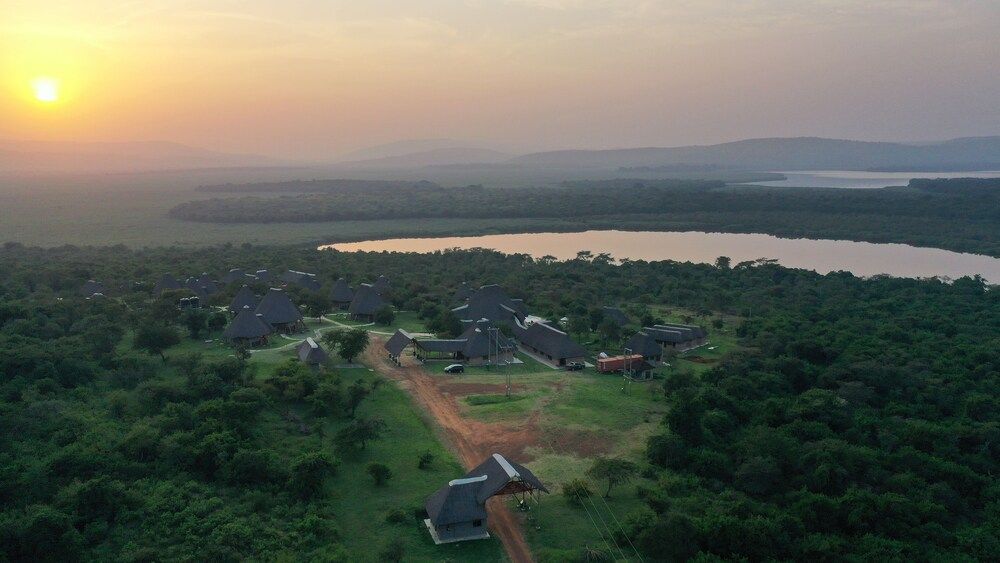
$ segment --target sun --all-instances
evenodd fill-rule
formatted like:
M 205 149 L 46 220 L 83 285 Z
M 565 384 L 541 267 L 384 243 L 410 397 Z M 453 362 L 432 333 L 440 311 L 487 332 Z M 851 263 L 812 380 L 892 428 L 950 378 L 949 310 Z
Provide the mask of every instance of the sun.
M 35 99 L 40 102 L 45 103 L 53 103 L 59 101 L 59 81 L 50 77 L 39 77 L 32 80 L 31 85 Z

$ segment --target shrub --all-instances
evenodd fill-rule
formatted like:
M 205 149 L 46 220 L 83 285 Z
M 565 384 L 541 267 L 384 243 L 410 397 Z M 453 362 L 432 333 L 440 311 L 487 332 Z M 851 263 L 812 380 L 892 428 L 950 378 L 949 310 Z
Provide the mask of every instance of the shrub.
M 590 486 L 589 482 L 583 479 L 574 479 L 567 482 L 562 485 L 562 492 L 568 503 L 574 506 L 583 506 L 583 499 L 592 495 L 593 491 Z
M 390 468 L 384 464 L 376 462 L 369 463 L 366 469 L 367 473 L 372 477 L 376 485 L 379 486 L 384 485 L 392 476 L 392 472 Z
M 418 466 L 419 469 L 428 469 L 433 462 L 435 457 L 434 454 L 429 451 L 425 451 L 419 455 Z

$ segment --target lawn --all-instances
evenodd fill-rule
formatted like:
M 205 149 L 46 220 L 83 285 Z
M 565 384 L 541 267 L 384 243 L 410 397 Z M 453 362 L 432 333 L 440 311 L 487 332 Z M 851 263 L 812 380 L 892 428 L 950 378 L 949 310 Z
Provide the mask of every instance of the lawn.
M 604 548 L 601 529 L 608 538 L 607 528 L 645 504 L 635 496 L 635 486 L 641 479 L 615 489 L 610 499 L 601 499 L 602 486 L 594 484 L 595 496 L 585 502 L 587 508 L 572 506 L 560 493 L 562 483 L 582 477 L 598 455 L 622 457 L 641 463 L 646 438 L 657 430 L 665 407 L 659 380 L 632 383 L 627 393 L 623 391 L 623 381 L 619 376 L 599 374 L 592 368 L 577 372 L 554 370 L 522 354 L 517 356 L 526 363 L 508 367 L 514 390 L 512 400 L 503 400 L 505 371 L 482 367 L 467 367 L 464 375 L 448 376 L 439 371 L 444 364 L 432 363 L 424 366 L 428 372 L 442 378 L 442 385 L 462 384 L 464 390 L 483 386 L 484 390 L 465 394 L 454 392 L 465 415 L 482 421 L 518 427 L 534 415 L 538 430 L 537 444 L 526 449 L 522 461 L 546 484 L 552 494 L 542 495 L 525 516 L 525 528 L 528 539 L 541 561 L 559 550 L 571 550 L 576 556 L 583 547 Z
M 519 427 L 532 419 L 538 430 L 536 444 L 524 451 L 525 463 L 548 487 L 553 494 L 542 496 L 525 517 L 525 527 L 528 539 L 540 560 L 559 559 L 565 549 L 577 557 L 583 548 L 597 548 L 625 555 L 634 554 L 626 541 L 616 545 L 610 531 L 620 538 L 621 525 L 628 515 L 644 507 L 645 503 L 636 496 L 636 485 L 650 483 L 640 477 L 613 490 L 610 499 L 603 498 L 604 484 L 593 483 L 594 495 L 579 506 L 571 504 L 561 493 L 561 484 L 584 476 L 596 457 L 604 456 L 623 457 L 643 465 L 646 439 L 659 430 L 666 403 L 662 388 L 662 377 L 672 369 L 690 369 L 699 373 L 711 368 L 727 353 L 739 348 L 734 332 L 739 318 L 724 316 L 722 328 L 710 327 L 711 318 L 699 318 L 691 311 L 654 307 L 653 312 L 667 322 L 683 322 L 686 318 L 709 328 L 708 345 L 678 355 L 674 366 L 657 368 L 651 381 L 626 384 L 619 375 L 599 374 L 593 367 L 577 372 L 554 370 L 522 354 L 517 355 L 524 363 L 501 368 L 467 366 L 464 374 L 452 377 L 441 372 L 446 362 L 428 363 L 423 369 L 441 380 L 442 385 L 456 398 L 465 415 L 484 422 Z M 593 355 L 587 361 L 595 362 L 597 352 L 606 349 L 594 337 L 581 339 Z M 503 396 L 508 373 L 513 387 L 513 396 L 509 401 Z

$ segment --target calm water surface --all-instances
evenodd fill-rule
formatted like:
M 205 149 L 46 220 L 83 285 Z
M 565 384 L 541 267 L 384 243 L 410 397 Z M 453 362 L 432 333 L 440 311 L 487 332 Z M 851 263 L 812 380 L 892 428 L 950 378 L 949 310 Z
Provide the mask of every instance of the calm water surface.
M 458 237 L 394 239 L 325 245 L 319 248 L 332 248 L 342 251 L 432 252 L 449 249 L 487 248 L 506 253 L 525 253 L 537 258 L 549 255 L 561 260 L 573 258 L 583 250 L 636 260 L 672 260 L 681 262 L 712 263 L 719 255 L 729 256 L 733 263 L 761 258 L 771 258 L 788 267 L 809 269 L 822 273 L 844 270 L 862 276 L 885 274 L 900 277 L 927 277 L 942 276 L 952 278 L 978 274 L 993 283 L 1000 283 L 1000 259 L 985 256 L 903 245 L 830 240 L 784 239 L 769 235 L 693 232 L 656 232 L 588 231 L 573 233 L 547 233 L 513 234 Z
M 913 178 L 995 178 L 1000 177 L 1000 171 L 944 172 L 879 172 L 857 171 L 794 171 L 790 172 L 779 172 L 786 176 L 785 180 L 776 181 L 756 182 L 751 185 L 783 187 L 821 187 L 867 189 L 906 185 Z

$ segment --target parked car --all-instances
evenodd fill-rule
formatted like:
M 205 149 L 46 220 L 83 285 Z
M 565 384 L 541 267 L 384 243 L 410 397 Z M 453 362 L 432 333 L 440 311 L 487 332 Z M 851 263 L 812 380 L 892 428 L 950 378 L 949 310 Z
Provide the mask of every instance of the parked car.
M 460 373 L 464 373 L 464 365 L 460 364 L 451 364 L 444 368 L 444 372 L 449 374 Z
M 585 364 L 580 362 L 571 362 L 566 365 L 566 371 L 579 371 L 584 370 Z

